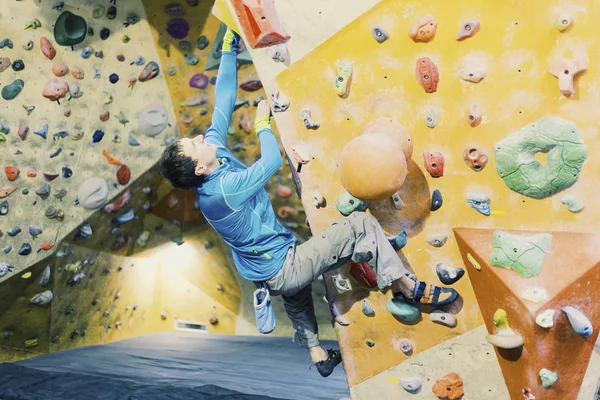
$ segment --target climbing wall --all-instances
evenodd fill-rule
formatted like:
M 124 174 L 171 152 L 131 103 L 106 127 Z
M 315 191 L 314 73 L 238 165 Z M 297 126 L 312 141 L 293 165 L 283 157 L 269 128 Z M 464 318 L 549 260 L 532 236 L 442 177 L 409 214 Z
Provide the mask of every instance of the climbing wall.
M 314 234 L 341 217 L 335 203 L 345 190 L 337 170 L 343 148 L 377 119 L 380 124 L 400 124 L 410 135 L 414 151 L 406 161 L 407 176 L 398 193 L 404 205 L 396 206 L 391 198 L 370 203 L 368 209 L 391 237 L 405 230 L 409 242 L 398 252 L 401 259 L 422 280 L 456 289 L 462 296 L 441 315 L 424 309 L 417 321 L 404 324 L 385 309 L 391 294 L 366 289 L 349 274 L 349 265 L 341 269 L 337 278 L 348 279 L 353 289 L 344 293 L 326 276 L 328 295 L 337 297 L 337 308 L 350 324 L 336 328 L 353 399 L 431 398 L 433 393 L 459 399 L 464 388 L 465 397 L 480 399 L 523 399 L 523 390 L 539 398 L 578 398 L 587 398 L 596 388 L 598 360 L 593 357 L 587 369 L 553 358 L 551 349 L 564 344 L 580 354 L 585 368 L 596 337 L 577 334 L 588 325 L 584 319 L 574 319 L 560 308 L 571 305 L 595 322 L 595 306 L 589 304 L 590 290 L 574 285 L 572 296 L 557 296 L 550 254 L 565 249 L 573 275 L 582 279 L 598 270 L 594 260 L 578 262 L 576 240 L 561 232 L 593 233 L 600 217 L 593 204 L 598 168 L 594 166 L 598 133 L 594 113 L 600 102 L 595 66 L 599 63 L 591 15 L 596 7 L 592 1 L 568 2 L 517 1 L 492 6 L 486 1 L 432 2 L 302 2 L 300 13 L 297 2 L 275 1 L 275 13 L 267 15 L 276 27 L 277 14 L 291 38 L 283 45 L 250 50 L 267 93 L 279 93 L 280 104 L 289 101 L 289 108 L 274 114 L 287 153 L 299 152 L 309 162 L 301 167 L 303 203 Z M 553 236 L 542 256 L 522 258 L 526 269 L 543 272 L 534 280 L 510 270 L 512 284 L 492 290 L 495 280 L 480 278 L 470 258 L 482 269 L 518 266 L 519 257 L 533 248 L 526 238 L 533 230 Z M 506 310 L 514 341 L 507 346 L 520 347 L 523 357 L 506 358 L 505 349 L 495 349 L 493 335 L 506 326 L 494 318 L 498 309 Z M 376 181 L 381 171 L 363 171 L 379 157 L 366 148 L 354 158 L 349 170 Z M 520 236 L 491 262 L 494 230 L 517 230 Z M 217 2 L 214 11 L 223 21 L 233 21 L 246 38 L 232 0 Z M 542 328 L 535 323 L 537 312 L 524 313 L 522 309 L 555 309 L 555 328 Z M 436 270 L 439 263 L 441 269 L 459 268 L 462 278 L 444 285 Z M 479 235 L 465 235 L 457 242 L 454 228 L 485 228 Z M 327 200 L 326 208 L 314 207 L 315 190 Z M 309 110 L 317 129 L 307 127 L 301 111 Z M 346 93 L 336 93 L 336 82 L 341 76 L 348 84 Z M 375 314 L 367 316 L 362 312 L 365 298 Z M 351 79 L 337 68 L 352 66 Z M 287 60 L 282 64 L 273 51 L 286 54 Z M 523 294 L 542 292 L 542 299 Z M 527 354 L 539 355 L 535 364 Z M 517 367 L 524 374 L 510 374 Z M 329 27 L 323 18 L 333 21 Z

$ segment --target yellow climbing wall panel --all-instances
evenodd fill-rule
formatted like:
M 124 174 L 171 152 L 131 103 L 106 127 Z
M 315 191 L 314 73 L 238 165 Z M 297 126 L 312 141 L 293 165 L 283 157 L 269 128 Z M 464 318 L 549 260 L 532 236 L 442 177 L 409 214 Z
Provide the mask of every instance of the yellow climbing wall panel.
M 286 149 L 300 148 L 315 159 L 302 168 L 303 202 L 314 233 L 326 228 L 340 215 L 335 208 L 336 199 L 344 191 L 335 167 L 344 145 L 360 134 L 368 123 L 377 118 L 390 118 L 402 124 L 411 134 L 415 148 L 407 179 L 400 193 L 407 207 L 397 212 L 390 201 L 371 204 L 370 209 L 388 233 L 395 234 L 404 228 L 409 234 L 408 244 L 401 252 L 401 257 L 422 280 L 440 284 L 434 269 L 438 263 L 464 267 L 452 231 L 453 227 L 553 230 L 592 232 L 596 230 L 600 217 L 595 205 L 595 186 L 600 166 L 594 156 L 599 150 L 596 111 L 600 105 L 597 41 L 592 15 L 597 6 L 592 0 L 575 2 L 509 1 L 500 5 L 483 0 L 447 2 L 389 1 L 379 3 L 277 76 L 268 91 L 279 89 L 290 99 L 290 109 L 274 115 Z M 453 329 L 432 323 L 427 314 L 415 326 L 397 322 L 386 310 L 385 302 L 391 295 L 359 290 L 337 296 L 341 310 L 351 322 L 350 326 L 340 328 L 338 334 L 349 384 L 354 386 L 385 370 L 410 359 L 399 350 L 399 338 L 410 338 L 416 354 L 475 328 L 483 323 L 471 285 L 466 275 L 453 286 L 462 296 L 449 311 L 456 314 L 458 325 Z M 495 171 L 494 144 L 547 114 L 575 122 L 589 153 L 578 182 L 564 192 L 542 200 L 530 199 L 510 190 Z M 561 95 L 556 78 L 546 72 L 552 60 L 560 55 L 569 58 L 584 54 L 589 60 L 590 70 L 575 78 L 575 95 L 569 98 Z M 429 56 L 439 68 L 440 82 L 436 93 L 426 94 L 415 78 L 416 59 Z M 419 18 L 429 14 L 434 15 L 438 25 L 436 36 L 430 43 L 415 43 L 408 36 L 409 27 Z M 350 61 L 355 68 L 348 98 L 342 99 L 333 92 L 337 67 L 341 61 Z M 491 159 L 482 172 L 474 172 L 463 161 L 463 150 L 469 146 L 481 146 Z M 423 167 L 423 151 L 440 151 L 446 158 L 443 178 L 432 179 Z M 491 201 L 492 215 L 486 217 L 467 205 L 467 192 L 487 194 Z M 462 21 L 473 18 L 480 20 L 481 28 L 476 35 L 461 42 L 454 40 Z M 459 76 L 461 69 L 475 66 L 487 67 L 487 76 L 479 83 L 464 82 Z M 588 205 L 580 214 L 572 214 L 559 202 L 563 193 L 571 194 Z M 314 120 L 322 124 L 318 130 L 307 130 L 298 115 L 303 108 L 310 108 Z M 469 107 L 475 102 L 484 116 L 480 126 L 472 128 L 467 121 Z M 573 15 L 574 24 L 562 34 L 554 27 L 555 19 L 563 13 Z M 445 198 L 442 209 L 429 212 L 430 194 L 437 187 Z M 438 110 L 439 122 L 433 129 L 426 127 L 422 119 L 430 106 Z M 374 25 L 383 26 L 390 38 L 380 45 L 372 38 L 371 31 Z M 328 201 L 327 209 L 315 209 L 311 194 L 318 189 Z M 448 234 L 446 245 L 437 249 L 428 244 L 427 236 Z M 362 299 L 367 297 L 377 314 L 372 319 L 361 314 Z M 251 54 L 265 62 L 264 52 L 257 50 Z M 367 347 L 365 339 L 375 340 L 375 347 Z M 354 5 L 339 1 L 337 6 L 349 8 Z M 355 169 L 361 169 L 361 160 L 356 159 Z M 330 283 L 328 290 L 331 296 L 336 291 Z M 347 266 L 342 273 L 349 277 Z

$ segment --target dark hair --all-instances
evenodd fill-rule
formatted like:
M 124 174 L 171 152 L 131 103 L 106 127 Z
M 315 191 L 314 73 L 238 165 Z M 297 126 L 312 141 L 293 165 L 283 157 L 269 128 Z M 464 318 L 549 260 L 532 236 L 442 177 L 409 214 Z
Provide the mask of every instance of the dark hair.
M 159 165 L 161 175 L 169 181 L 172 186 L 180 189 L 189 190 L 201 185 L 204 179 L 204 175 L 197 176 L 194 171 L 198 163 L 189 157 L 184 155 L 179 141 L 167 146 L 160 158 Z

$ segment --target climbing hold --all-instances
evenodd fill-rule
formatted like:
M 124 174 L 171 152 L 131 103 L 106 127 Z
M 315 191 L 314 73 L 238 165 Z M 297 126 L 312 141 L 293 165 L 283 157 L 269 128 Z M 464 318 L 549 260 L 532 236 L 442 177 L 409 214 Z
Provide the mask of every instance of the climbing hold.
M 29 115 L 34 111 L 35 107 L 36 106 L 31 106 L 23 105 L 23 107 L 26 111 L 27 115 Z
M 326 207 L 326 200 L 323 196 L 319 191 L 315 190 L 313 193 L 313 203 L 314 205 L 317 209 Z
M 24 86 L 24 81 L 20 79 L 17 79 L 10 84 L 3 87 L 1 93 L 3 99 L 6 100 L 12 100 L 18 96 L 21 92 Z
M 413 351 L 413 347 L 412 343 L 409 339 L 405 338 L 401 338 L 403 339 L 400 339 L 399 344 L 400 349 L 404 355 L 408 356 L 412 355 Z
M 131 176 L 131 173 L 129 169 L 126 165 L 122 165 L 118 170 L 116 174 L 118 182 L 122 185 L 126 185 L 129 181 Z
M 578 334 L 583 337 L 588 337 L 592 335 L 593 331 L 593 327 L 589 319 L 579 310 L 571 306 L 565 306 L 560 309 L 566 314 L 571 325 L 574 331 Z
M 340 312 L 337 306 L 336 299 L 335 297 L 332 297 L 330 304 L 330 308 L 335 322 L 342 326 L 348 326 L 350 323 Z
M 37 175 L 36 171 L 30 168 L 31 169 L 28 169 L 26 173 L 27 177 L 36 177 Z
M 521 296 L 521 298 L 534 303 L 539 303 L 548 299 L 548 295 L 546 291 L 543 287 L 531 286 L 526 289 Z
M 24 62 L 21 60 L 14 60 L 12 64 L 12 69 L 16 72 L 22 71 L 25 67 Z
M 87 32 L 87 25 L 85 19 L 68 11 L 64 11 L 58 18 L 54 27 L 54 38 L 58 45 L 65 46 L 73 46 L 80 43 L 85 39 Z
M 424 166 L 427 171 L 431 177 L 436 178 L 442 177 L 444 173 L 444 157 L 442 153 L 438 152 L 429 152 L 425 151 L 423 154 L 424 160 Z
M 9 47 L 7 48 L 12 49 L 14 45 L 12 41 L 8 38 L 6 38 L 0 41 L 0 49 L 4 48 L 5 47 Z
M 121 225 L 138 218 L 135 215 L 135 211 L 134 209 L 130 209 L 125 212 L 112 219 L 111 222 L 114 223 Z
M 568 61 L 562 57 L 553 61 L 548 70 L 549 73 L 558 78 L 560 92 L 565 96 L 571 96 L 574 92 L 574 86 L 573 81 L 575 76 L 582 72 L 586 71 L 588 67 L 588 61 L 585 56 L 581 56 Z
M 69 87 L 67 83 L 57 79 L 53 78 L 48 81 L 44 87 L 42 94 L 46 98 L 52 101 L 56 101 L 66 96 L 67 92 L 69 91 Z
M 9 254 L 12 250 L 12 245 L 9 244 L 9 245 L 4 248 L 3 250 L 5 254 Z M 1 207 L 0 209 L 1 211 Z
M 539 375 L 541 379 L 544 388 L 548 388 L 554 385 L 558 379 L 558 375 L 557 373 L 544 368 L 539 371 Z
M 340 294 L 353 290 L 350 282 L 349 279 L 342 277 L 341 274 L 336 274 L 331 277 L 337 292 Z
M 32 50 L 34 46 L 34 42 L 30 39 L 23 39 L 22 44 L 23 50 L 24 48 L 27 52 L 28 51 Z
M 132 146 L 140 146 L 140 142 L 132 135 L 130 134 L 128 138 L 128 144 Z
M 406 231 L 405 230 L 401 230 L 398 234 L 393 237 L 386 237 L 388 241 L 397 252 L 406 246 L 408 240 L 408 236 Z
M 474 171 L 478 172 L 484 169 L 488 161 L 488 157 L 486 151 L 480 147 L 474 146 L 465 148 L 463 152 L 463 158 L 467 166 L 468 166 Z
M 65 76 L 69 71 L 68 67 L 64 64 L 54 64 L 52 67 L 52 71 L 55 76 L 60 77 Z
M 171 67 L 167 70 L 167 74 L 170 76 L 174 76 L 176 74 L 176 70 L 175 67 Z
M 36 18 L 30 20 L 24 24 L 24 29 L 30 29 L 28 28 L 36 29 L 42 26 L 40 21 Z
M 5 262 L 0 262 L 0 277 L 1 277 L 11 272 L 13 272 L 14 268 L 14 266 L 11 266 L 9 265 Z M 5 332 L 4 335 L 4 337 L 8 339 L 10 337 L 10 333 L 7 337 L 7 332 Z
M 394 205 L 394 207 L 396 210 L 400 210 L 404 208 L 405 205 L 400 196 L 399 191 L 395 193 L 394 193 L 391 198 Z
M 541 327 L 547 329 L 553 327 L 554 321 L 555 310 L 551 309 L 549 309 L 540 313 L 536 318 L 536 324 L 537 324 Z
M 361 200 L 353 196 L 345 190 L 337 199 L 336 206 L 337 210 L 344 216 L 348 216 L 355 211 L 363 211 L 368 207 L 368 203 Z
M 474 209 L 487 217 L 491 214 L 489 197 L 487 195 L 479 193 L 467 193 L 467 204 Z
M 569 14 L 563 14 L 556 17 L 555 24 L 556 29 L 560 32 L 564 32 L 565 31 L 572 25 L 573 21 L 573 17 Z
M 14 181 L 19 175 L 20 171 L 18 167 L 8 165 L 4 167 L 5 173 L 9 181 Z
M 9 210 L 9 204 L 7 200 L 5 200 L 0 203 L 0 216 L 4 216 L 8 214 Z
M 141 82 L 145 82 L 150 80 L 156 77 L 159 73 L 160 69 L 157 63 L 153 61 L 150 61 L 145 67 L 137 79 Z
M 570 211 L 574 213 L 577 213 L 584 209 L 584 205 L 579 202 L 576 198 L 571 195 L 564 195 L 560 200 L 563 205 Z
M 105 56 L 104 55 L 103 51 L 99 50 L 101 51 L 96 51 L 94 54 L 95 57 L 101 59 Z M 99 76 L 99 71 L 98 74 Z
M 53 46 L 50 42 L 46 37 L 42 36 L 40 39 L 40 48 L 45 57 L 50 60 L 53 60 L 56 55 L 56 51 Z
M 300 117 L 302 120 L 304 124 L 307 129 L 318 129 L 320 126 L 320 124 L 312 120 L 311 112 L 307 109 L 303 109 L 300 113 Z
M 97 143 L 101 141 L 102 140 L 104 135 L 104 131 L 100 130 L 96 130 L 93 135 L 92 137 L 92 141 L 93 143 Z
M 245 91 L 252 92 L 253 92 L 262 88 L 263 86 L 261 81 L 257 79 L 252 79 L 244 82 L 240 84 L 240 88 Z
M 131 14 L 128 14 L 123 25 L 126 27 L 137 24 L 141 19 L 138 14 L 133 13 L 129 13 Z
M 57 173 L 50 173 L 44 172 L 43 175 L 46 181 L 50 182 L 57 178 L 60 175 Z
M 133 65 L 134 64 L 140 66 L 144 64 L 145 62 L 145 58 L 141 56 L 139 56 L 134 59 L 134 61 L 129 65 Z
M 375 40 L 379 43 L 383 43 L 385 41 L 389 38 L 389 36 L 382 26 L 376 25 L 372 27 L 372 35 Z
M 83 94 L 80 90 L 79 86 L 76 82 L 72 82 L 68 84 L 69 88 L 69 92 L 71 96 L 69 99 L 69 100 L 72 98 L 78 98 L 82 96 Z
M 468 68 L 461 69 L 459 73 L 460 78 L 467 82 L 477 83 L 484 79 L 487 74 L 487 68 L 483 67 L 479 67 L 474 69 Z
M 62 169 L 62 174 L 63 178 L 67 179 L 71 177 L 73 174 L 73 173 L 72 169 L 67 166 L 63 166 Z
M 158 135 L 164 131 L 168 124 L 168 113 L 166 109 L 162 104 L 152 103 L 142 109 L 139 113 L 139 129 L 148 136 L 153 137 Z
M 415 377 L 416 378 L 402 378 L 400 379 L 400 383 L 403 388 L 403 389 L 412 394 L 416 394 L 419 393 L 422 387 L 422 383 L 420 379 Z
M 85 75 L 84 70 L 76 65 L 74 65 L 71 70 L 71 73 L 75 79 L 81 80 L 83 79 Z
M 433 393 L 440 399 L 451 400 L 459 400 L 464 396 L 463 383 L 459 375 L 453 372 L 439 378 L 438 378 L 432 388 Z
M 118 82 L 119 80 L 119 76 L 115 73 L 114 73 L 110 75 L 109 78 L 110 83 L 114 84 Z
M 18 252 L 19 255 L 24 256 L 31 254 L 32 249 L 30 244 L 28 243 L 23 243 L 19 249 Z
M 124 35 L 121 40 L 124 44 L 129 43 L 131 39 L 128 35 Z M 124 61 L 124 57 L 123 56 L 123 60 L 118 60 L 120 61 Z
M 270 55 L 272 59 L 276 62 L 286 63 L 289 59 L 289 52 L 286 45 L 284 44 L 277 44 L 279 45 L 272 46 Z
M 285 95 L 279 91 L 274 91 L 276 92 L 271 93 L 271 108 L 273 112 L 284 112 L 288 109 L 289 105 L 289 101 Z
M 416 42 L 428 42 L 432 40 L 435 35 L 437 27 L 437 24 L 433 16 L 428 15 L 415 21 L 411 27 L 409 31 L 408 36 Z
M 110 31 L 108 28 L 105 27 L 100 30 L 100 34 L 99 35 L 101 40 L 107 40 L 110 36 L 111 32 Z
M 166 30 L 173 38 L 178 39 L 182 39 L 186 37 L 188 33 L 190 28 L 189 24 L 185 19 L 179 18 L 174 18 L 168 21 Z
M 363 314 L 367 316 L 371 316 L 375 314 L 375 312 L 370 306 L 367 301 L 367 299 L 363 299 L 363 303 L 362 310 Z
M 149 240 L 150 236 L 150 231 L 143 231 L 138 237 L 136 240 L 136 242 L 140 247 L 144 248 L 147 244 Z
M 32 304 L 39 305 L 46 305 L 50 303 L 53 299 L 53 294 L 51 290 L 47 290 L 34 296 L 30 299 L 30 303 Z
M 479 31 L 480 27 L 480 22 L 476 19 L 469 19 L 462 22 L 459 28 L 459 30 L 456 36 L 456 41 L 461 41 L 474 35 Z
M 434 128 L 437 124 L 438 120 L 438 114 L 436 108 L 432 107 L 428 107 L 423 119 L 424 124 L 428 127 L 430 128 Z
M 525 387 L 525 388 L 522 389 L 523 400 L 536 400 L 536 396 L 535 396 L 530 388 Z
M 28 230 L 30 235 L 31 235 L 34 240 L 38 238 L 37 237 L 43 233 L 43 229 L 41 227 L 37 226 L 33 225 L 35 226 L 30 226 Z
M 457 323 L 456 317 L 451 313 L 445 312 L 441 310 L 433 310 L 430 314 L 430 318 L 432 322 L 447 326 L 451 328 L 455 327 Z
M 336 76 L 335 87 L 335 91 L 337 95 L 343 98 L 348 94 L 350 84 L 353 71 L 353 67 L 351 63 L 347 61 L 343 61 L 338 67 Z
M 104 122 L 108 121 L 108 120 L 110 117 L 110 113 L 111 112 L 107 111 L 103 113 L 99 116 L 99 119 Z
M 208 85 L 209 81 L 208 77 L 205 74 L 199 73 L 194 75 L 190 78 L 189 85 L 191 87 L 201 89 L 205 89 Z
M 498 230 L 493 233 L 493 250 L 490 259 L 491 265 L 506 268 L 512 268 L 521 276 L 525 278 L 529 278 L 539 274 L 552 240 L 552 234 L 516 235 Z
M 99 208 L 105 204 L 108 197 L 109 188 L 107 183 L 104 179 L 93 177 L 85 180 L 78 189 L 78 196 L 79 204 L 89 210 L 93 210 Z
M 3 198 L 8 196 L 14 192 L 17 188 L 17 186 L 13 185 L 10 186 L 2 188 L 0 188 L 0 198 Z
M 129 121 L 123 113 L 124 112 L 119 112 L 115 117 L 117 118 L 119 122 L 125 126 Z
M 104 206 L 102 210 L 105 214 L 109 214 L 113 212 L 115 212 L 121 209 L 126 205 L 128 204 L 131 199 L 131 193 L 129 189 L 127 189 L 124 193 L 113 202 Z
M 51 191 L 51 188 L 49 184 L 48 183 L 44 183 L 36 190 L 36 194 L 42 198 L 43 200 L 47 199 Z
M 512 330 L 509 326 L 506 311 L 502 309 L 497 309 L 493 317 L 493 322 L 497 329 L 497 333 L 490 335 L 486 335 L 486 340 L 491 344 L 499 348 L 508 349 L 514 349 L 523 346 L 523 338 Z
M 210 43 L 208 39 L 205 35 L 201 35 L 197 41 L 197 48 L 200 50 L 204 50 Z
M 93 53 L 93 49 L 90 47 L 85 47 L 81 52 L 81 57 L 85 59 L 88 59 L 91 55 Z
M 10 128 L 6 123 L 0 122 L 0 133 L 7 134 L 10 132 Z
M 414 322 L 418 320 L 421 315 L 420 311 L 418 307 L 400 300 L 393 298 L 393 297 L 386 302 L 386 308 L 390 313 L 404 322 Z
M 447 240 L 447 235 L 434 235 L 432 236 L 428 236 L 427 241 L 428 239 L 428 243 L 434 247 L 443 247 Z
M 441 192 L 437 189 L 436 188 L 432 194 L 431 204 L 430 207 L 430 211 L 435 211 L 442 207 L 443 202 L 443 198 Z
M 436 272 L 438 277 L 443 284 L 447 285 L 451 285 L 455 283 L 462 278 L 465 272 L 463 268 L 452 267 L 447 265 L 443 263 L 438 263 L 436 266 Z
M 58 1 L 53 4 L 51 8 L 59 12 L 63 10 L 65 3 L 62 1 Z
M 189 65 L 196 65 L 199 61 L 198 57 L 193 54 L 185 54 L 184 59 L 185 63 Z
M 0 143 L 8 141 L 7 140 L 7 138 L 5 134 L 1 132 L 0 133 Z
M 0 72 L 2 72 L 6 70 L 11 65 L 11 61 L 9 58 L 5 57 L 1 57 L 0 60 Z
M 375 342 L 374 341 L 370 339 L 366 339 L 365 343 L 366 343 L 368 347 L 373 347 L 375 346 Z
M 92 12 L 92 16 L 94 19 L 98 19 L 104 16 L 106 8 L 102 5 L 97 5 L 93 8 Z
M 76 129 L 71 132 L 71 138 L 74 140 L 78 140 L 82 138 L 84 134 L 84 132 L 80 130 Z
M 478 108 L 477 104 L 474 103 L 470 105 L 468 117 L 468 122 L 471 127 L 475 127 L 479 125 L 481 123 L 482 119 L 482 115 Z

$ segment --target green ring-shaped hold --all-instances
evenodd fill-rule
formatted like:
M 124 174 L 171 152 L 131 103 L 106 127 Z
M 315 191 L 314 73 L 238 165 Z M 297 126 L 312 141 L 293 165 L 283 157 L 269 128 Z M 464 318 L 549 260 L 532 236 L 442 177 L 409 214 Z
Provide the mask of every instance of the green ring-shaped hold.
M 587 155 L 587 148 L 581 138 L 575 125 L 571 122 L 555 117 L 544 117 L 525 127 L 496 144 L 494 148 L 495 154 L 496 170 L 507 186 L 512 190 L 525 196 L 540 199 L 553 195 L 573 185 L 577 180 Z M 544 165 L 535 159 L 535 154 L 540 152 L 545 153 L 547 160 Z

